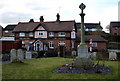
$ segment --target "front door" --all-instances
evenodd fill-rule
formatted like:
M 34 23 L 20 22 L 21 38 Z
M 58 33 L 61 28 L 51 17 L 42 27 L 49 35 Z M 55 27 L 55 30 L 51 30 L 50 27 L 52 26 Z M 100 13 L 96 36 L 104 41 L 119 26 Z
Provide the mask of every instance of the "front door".
M 60 46 L 60 57 L 64 57 L 65 56 L 65 52 L 64 48 L 66 48 L 64 46 Z
M 36 44 L 36 50 L 39 51 L 40 51 L 40 44 L 38 44 L 40 43 Z

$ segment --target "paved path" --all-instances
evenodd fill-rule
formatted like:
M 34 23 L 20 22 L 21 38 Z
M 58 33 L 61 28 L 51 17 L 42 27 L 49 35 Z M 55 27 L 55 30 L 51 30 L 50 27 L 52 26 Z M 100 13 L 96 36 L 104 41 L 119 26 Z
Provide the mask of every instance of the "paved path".
M 2 61 L 4 62 L 0 61 L 0 64 L 9 64 L 11 62 L 9 61 Z

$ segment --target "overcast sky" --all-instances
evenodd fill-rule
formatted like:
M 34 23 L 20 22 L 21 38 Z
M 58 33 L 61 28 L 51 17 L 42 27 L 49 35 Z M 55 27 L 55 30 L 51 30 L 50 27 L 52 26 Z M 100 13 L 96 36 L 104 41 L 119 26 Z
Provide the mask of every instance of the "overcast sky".
M 9 24 L 17 24 L 19 22 L 28 22 L 31 18 L 35 20 L 33 21 L 39 21 L 39 17 L 42 16 L 44 16 L 44 20 L 47 21 L 55 21 L 56 19 L 56 14 L 59 13 L 60 13 L 60 19 L 63 20 L 76 20 L 74 21 L 79 22 L 81 21 L 81 17 L 79 15 L 81 12 L 80 8 L 79 10 L 79 6 L 82 2 L 83 3 L 87 6 L 86 7 L 84 11 L 86 15 L 85 16 L 85 23 L 98 23 L 100 21 L 103 28 L 105 29 L 105 28 L 110 22 L 111 21 L 118 21 L 118 3 L 120 0 L 0 0 L 0 25 L 4 27 Z

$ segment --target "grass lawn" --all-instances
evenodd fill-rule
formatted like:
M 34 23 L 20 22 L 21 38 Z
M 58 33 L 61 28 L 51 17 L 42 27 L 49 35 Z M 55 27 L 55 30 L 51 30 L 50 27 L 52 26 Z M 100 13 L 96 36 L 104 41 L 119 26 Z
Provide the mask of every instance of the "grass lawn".
M 50 57 L 52 58 L 42 58 L 29 60 L 25 60 L 24 63 L 16 63 L 6 64 L 2 66 L 2 71 L 3 71 L 2 75 L 2 79 L 117 79 L 120 74 L 120 72 L 118 75 L 118 62 L 120 61 L 105 61 L 105 65 L 107 65 L 111 67 L 112 69 L 112 73 L 111 75 L 107 75 L 93 74 L 76 74 L 60 73 L 53 73 L 52 71 L 60 67 L 64 64 L 68 63 L 69 65 L 72 61 L 72 59 L 68 58 L 54 57 Z M 101 60 L 100 62 L 102 63 Z

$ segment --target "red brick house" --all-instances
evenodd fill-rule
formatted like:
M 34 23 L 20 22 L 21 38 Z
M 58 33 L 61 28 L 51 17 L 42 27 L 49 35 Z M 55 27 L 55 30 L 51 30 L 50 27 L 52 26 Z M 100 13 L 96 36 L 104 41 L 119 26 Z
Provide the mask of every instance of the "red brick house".
M 119 35 L 120 37 L 120 22 L 118 21 L 114 22 L 116 21 L 112 22 L 110 22 L 110 34 L 115 35 Z
M 61 15 L 57 14 L 57 19 L 56 21 L 44 22 L 43 16 L 41 16 L 40 21 L 41 22 L 34 22 L 34 20 L 32 19 L 28 22 L 22 22 L 18 23 L 18 25 L 14 28 L 13 32 L 15 33 L 15 39 L 18 40 L 22 40 L 22 47 L 27 49 L 28 50 L 42 51 L 45 50 L 57 50 L 61 52 L 62 54 L 66 49 L 66 51 L 68 50 L 72 50 L 70 51 L 74 50 L 75 38 L 76 38 L 75 29 L 75 22 L 74 20 L 70 21 L 60 21 L 60 16 Z
M 86 35 L 85 37 L 85 41 L 88 46 L 88 50 L 90 47 L 90 39 L 92 39 L 92 51 L 106 51 L 107 49 L 108 43 L 109 42 L 100 36 L 98 35 Z M 80 39 L 81 41 L 80 36 L 77 36 L 77 38 L 75 42 L 76 42 L 75 48 L 76 46 L 76 49 L 79 43 L 80 45 Z
M 3 36 L 6 37 L 14 37 L 14 33 L 12 33 L 14 28 L 15 28 L 16 24 L 12 24 L 14 25 L 7 25 L 3 30 Z
M 92 39 L 93 44 L 92 45 L 93 51 L 97 50 L 95 51 L 107 50 L 107 43 L 108 41 L 101 37 L 100 34 L 100 33 L 104 32 L 101 30 L 103 29 L 100 23 L 101 22 L 97 23 L 85 23 L 85 35 L 86 33 L 85 37 L 85 41 L 88 46 L 89 47 L 90 47 L 89 42 L 90 44 L 90 39 Z M 80 31 L 81 27 L 81 23 L 76 23 L 76 33 L 77 31 L 76 39 L 75 43 L 76 43 L 75 47 L 77 48 L 78 44 L 80 44 L 80 33 L 81 35 Z

